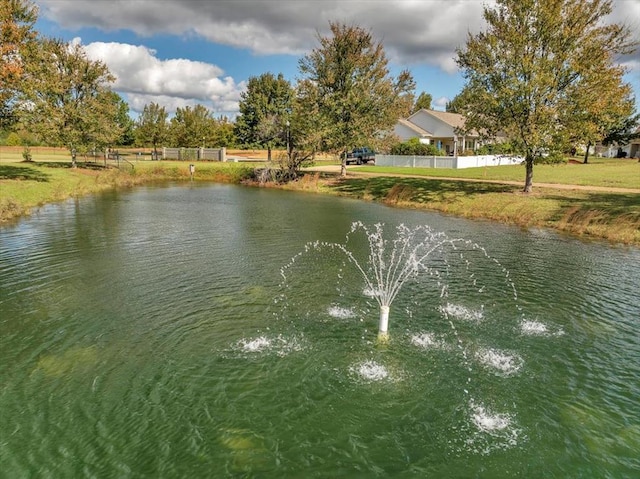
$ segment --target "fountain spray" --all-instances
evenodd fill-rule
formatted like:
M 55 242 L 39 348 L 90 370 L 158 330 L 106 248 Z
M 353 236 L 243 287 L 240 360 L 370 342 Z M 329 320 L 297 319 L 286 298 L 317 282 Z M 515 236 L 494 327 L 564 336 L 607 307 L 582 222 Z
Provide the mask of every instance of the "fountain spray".
M 378 335 L 378 342 L 385 343 L 389 338 L 388 330 L 390 307 L 393 301 L 405 283 L 419 274 L 428 271 L 427 259 L 434 252 L 446 245 L 453 245 L 454 241 L 448 238 L 441 232 L 434 232 L 426 225 L 410 228 L 402 224 L 396 227 L 396 237 L 391 241 L 384 237 L 384 224 L 377 223 L 371 230 L 361 222 L 353 222 L 347 238 L 347 242 L 350 235 L 360 231 L 366 235 L 369 248 L 367 266 L 363 267 L 346 247 L 342 245 L 337 245 L 339 249 L 345 253 L 350 262 L 354 264 L 364 279 L 368 289 L 372 292 L 380 308 Z

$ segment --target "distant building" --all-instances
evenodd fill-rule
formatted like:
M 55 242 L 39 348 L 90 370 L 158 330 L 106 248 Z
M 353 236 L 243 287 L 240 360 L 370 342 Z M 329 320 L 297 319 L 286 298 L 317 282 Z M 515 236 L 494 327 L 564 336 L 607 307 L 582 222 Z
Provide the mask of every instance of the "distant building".
M 412 138 L 418 138 L 421 143 L 434 145 L 451 155 L 456 151 L 460 153 L 466 150 L 475 150 L 480 144 L 480 135 L 474 131 L 464 133 L 465 117 L 461 114 L 425 109 L 421 109 L 405 119 L 399 119 L 394 128 L 394 132 L 403 142 Z

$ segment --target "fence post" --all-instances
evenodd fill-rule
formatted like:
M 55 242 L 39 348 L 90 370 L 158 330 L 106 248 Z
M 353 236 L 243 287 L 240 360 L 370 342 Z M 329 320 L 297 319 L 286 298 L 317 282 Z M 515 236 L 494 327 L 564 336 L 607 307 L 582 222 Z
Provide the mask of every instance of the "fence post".
M 226 147 L 222 147 L 220 150 L 219 156 L 219 160 L 223 162 L 225 162 L 227 161 L 226 156 Z

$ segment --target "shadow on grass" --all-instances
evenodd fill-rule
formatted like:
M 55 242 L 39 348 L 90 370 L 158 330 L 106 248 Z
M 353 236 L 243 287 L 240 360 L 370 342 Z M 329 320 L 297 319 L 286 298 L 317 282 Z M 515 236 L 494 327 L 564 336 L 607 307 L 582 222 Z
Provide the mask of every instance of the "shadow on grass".
M 35 164 L 40 167 L 51 168 L 62 168 L 71 169 L 72 165 L 71 161 L 61 161 L 57 162 L 53 161 L 49 161 L 45 162 L 35 162 Z M 76 167 L 81 169 L 102 170 L 106 168 L 104 164 L 90 161 L 86 161 L 78 160 L 76 163 Z
M 24 162 L 0 165 L 0 179 L 17 180 L 42 182 L 46 182 L 50 180 L 50 176 L 41 169 L 72 169 L 72 162 L 58 162 L 48 161 L 46 162 Z M 80 169 L 95 170 L 101 171 L 109 168 L 100 164 L 89 162 L 78 162 L 76 166 Z
M 492 193 L 509 193 L 522 190 L 520 186 L 487 183 L 429 179 L 409 178 L 378 177 L 374 178 L 352 178 L 340 179 L 334 184 L 333 189 L 346 194 L 360 198 L 366 196 L 377 200 L 390 199 L 405 199 L 419 203 L 440 202 L 457 195 L 474 195 Z
M 30 166 L 22 166 L 28 163 L 21 163 L 23 164 L 0 165 L 0 179 L 21 180 L 27 180 L 41 182 L 45 182 L 49 181 L 49 176 L 38 169 Z

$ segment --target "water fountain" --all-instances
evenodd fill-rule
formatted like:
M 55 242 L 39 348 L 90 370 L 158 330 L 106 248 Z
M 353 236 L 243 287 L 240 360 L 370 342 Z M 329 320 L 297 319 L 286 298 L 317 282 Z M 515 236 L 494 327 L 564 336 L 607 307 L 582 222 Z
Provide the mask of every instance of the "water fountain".
M 371 228 L 361 222 L 353 222 L 344 244 L 321 242 L 314 242 L 307 245 L 304 250 L 327 248 L 338 250 L 356 267 L 365 283 L 365 291 L 379 304 L 378 343 L 386 343 L 389 339 L 389 317 L 391 305 L 396 297 L 407 282 L 422 274 L 440 275 L 438 271 L 431 266 L 432 255 L 447 248 L 456 249 L 456 244 L 464 243 L 476 249 L 480 247 L 462 239 L 451 239 L 441 232 L 434 232 L 428 225 L 421 225 L 411 228 L 403 224 L 396 226 L 395 238 L 391 239 L 385 236 L 384 225 L 379 222 Z M 368 256 L 360 261 L 348 247 L 351 237 L 359 232 L 364 234 L 368 244 Z M 281 272 L 286 281 L 285 271 L 295 262 L 295 258 Z

